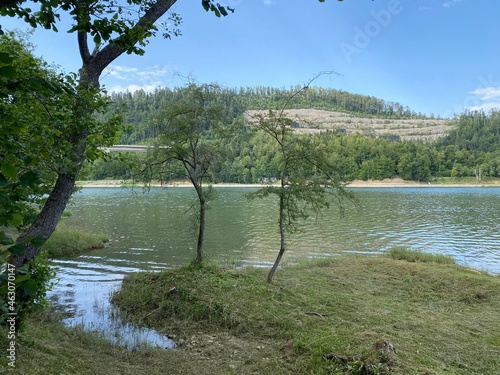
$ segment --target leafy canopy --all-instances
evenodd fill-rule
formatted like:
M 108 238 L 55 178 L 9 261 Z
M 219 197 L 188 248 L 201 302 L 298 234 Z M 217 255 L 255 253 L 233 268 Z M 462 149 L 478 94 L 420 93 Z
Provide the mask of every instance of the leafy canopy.
M 112 41 L 120 47 L 127 49 L 127 53 L 144 54 L 144 47 L 147 43 L 148 38 L 155 35 L 162 28 L 165 39 L 181 35 L 180 26 L 182 22 L 180 15 L 174 12 L 170 12 L 166 21 L 157 25 L 148 21 L 147 14 L 157 11 L 157 5 L 163 1 L 141 0 L 129 0 L 123 1 L 115 0 L 107 1 L 85 0 L 39 0 L 29 1 L 23 0 L 19 1 L 7 1 L 0 5 L 0 16 L 20 17 L 33 28 L 40 27 L 58 32 L 57 24 L 61 19 L 61 13 L 68 13 L 75 22 L 68 32 L 82 32 L 90 34 L 97 48 L 102 43 Z M 234 8 L 227 6 L 223 6 L 210 0 L 202 0 L 202 5 L 205 10 L 213 12 L 217 17 L 227 16 L 229 12 L 234 12 Z M 177 1 L 170 0 L 168 8 Z M 38 6 L 37 10 L 32 9 L 31 6 Z M 138 40 L 138 46 L 134 42 Z

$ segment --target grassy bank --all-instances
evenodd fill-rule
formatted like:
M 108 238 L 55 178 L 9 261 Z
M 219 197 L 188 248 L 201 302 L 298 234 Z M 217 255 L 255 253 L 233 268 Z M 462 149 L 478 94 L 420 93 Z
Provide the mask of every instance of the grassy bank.
M 160 349 L 145 349 L 138 351 L 131 351 L 113 344 L 94 333 L 86 332 L 77 328 L 68 328 L 53 318 L 45 317 L 33 317 L 27 320 L 23 329 L 17 333 L 15 340 L 16 344 L 16 354 L 15 368 L 9 367 L 6 355 L 9 344 L 7 333 L 4 328 L 0 328 L 0 345 L 2 352 L 0 359 L 0 374 L 27 375 L 68 375 L 72 374 L 83 375 L 120 375 L 149 373 L 153 375 L 166 374 L 161 370 L 164 363 L 177 360 L 176 358 L 170 359 L 173 353 Z
M 455 260 L 452 256 L 441 254 L 436 254 L 424 253 L 419 251 L 415 251 L 402 247 L 396 247 L 391 249 L 387 253 L 387 255 L 396 260 L 404 260 L 410 262 L 419 262 L 432 263 L 447 264 L 451 265 L 455 264 Z
M 330 374 L 385 373 L 408 374 L 494 374 L 500 367 L 500 327 L 498 316 L 500 309 L 500 279 L 452 265 L 437 264 L 425 257 L 414 259 L 410 262 L 386 257 L 375 258 L 363 257 L 337 259 L 310 265 L 288 267 L 280 271 L 274 285 L 265 284 L 265 270 L 225 271 L 214 268 L 185 268 L 179 271 L 167 271 L 158 275 L 140 274 L 127 279 L 115 300 L 133 319 L 167 332 L 175 333 L 185 349 L 195 352 L 206 345 L 218 347 L 212 353 L 201 350 L 202 355 L 208 355 L 222 373 L 247 374 Z M 396 353 L 382 348 L 390 342 Z M 198 366 L 203 367 L 202 357 Z
M 500 367 L 500 279 L 474 271 L 417 259 L 411 262 L 384 257 L 375 258 L 359 257 L 338 259 L 308 265 L 288 267 L 280 271 L 274 285 L 264 283 L 265 270 L 223 271 L 213 268 L 185 268 L 180 271 L 164 272 L 158 275 L 140 274 L 126 280 L 115 300 L 134 320 L 175 334 L 188 350 L 195 350 L 211 341 L 220 348 L 212 354 L 221 373 L 313 374 L 360 373 L 368 373 L 427 374 L 494 374 Z M 383 349 L 384 343 L 388 349 L 392 343 L 396 353 Z
M 96 234 L 82 231 L 66 227 L 63 223 L 59 223 L 57 228 L 43 246 L 42 250 L 46 251 L 49 258 L 54 258 L 69 257 L 81 254 L 93 249 L 103 248 L 109 240 L 108 236 L 104 234 Z M 0 251 L 4 251 L 8 249 L 20 234 L 15 228 L 2 228 L 12 240 L 12 243 L 0 244 Z M 71 212 L 65 211 L 64 216 L 70 216 Z
M 47 251 L 49 258 L 57 258 L 75 256 L 90 250 L 104 247 L 106 242 L 109 240 L 108 236 L 101 234 L 96 234 L 79 231 L 74 229 L 58 228 L 51 236 L 43 246 L 43 250 Z
M 132 374 L 144 371 L 153 374 L 438 374 L 496 374 L 500 365 L 500 278 L 476 271 L 417 257 L 411 261 L 395 259 L 390 256 L 370 257 L 360 256 L 338 258 L 307 264 L 285 267 L 279 270 L 273 285 L 265 282 L 266 269 L 226 270 L 211 266 L 197 267 L 192 265 L 155 274 L 143 273 L 126 278 L 122 290 L 113 299 L 131 319 L 169 334 L 180 346 L 173 350 L 145 349 L 131 353 L 84 332 L 68 329 L 56 324 L 30 321 L 26 331 L 18 341 L 18 373 L 35 374 Z

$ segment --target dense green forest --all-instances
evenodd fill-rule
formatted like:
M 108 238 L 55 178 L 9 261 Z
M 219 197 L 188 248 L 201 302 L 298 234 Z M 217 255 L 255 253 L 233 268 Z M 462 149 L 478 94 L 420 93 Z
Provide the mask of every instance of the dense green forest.
M 377 136 L 370 132 L 347 134 L 341 129 L 305 134 L 296 134 L 295 137 L 311 137 L 316 147 L 321 148 L 330 162 L 343 171 L 345 179 L 377 180 L 387 178 L 400 177 L 406 180 L 428 181 L 435 177 L 457 177 L 474 176 L 479 179 L 486 177 L 500 177 L 500 112 L 493 111 L 487 114 L 480 112 L 467 112 L 450 120 L 453 131 L 433 142 L 400 140 L 399 136 Z M 276 110 L 299 88 L 281 89 L 266 87 L 222 89 L 215 100 L 224 108 L 223 119 L 228 124 L 238 124 L 229 135 L 219 140 L 225 151 L 225 158 L 212 168 L 214 182 L 256 183 L 273 179 L 278 175 L 276 169 L 278 155 L 266 136 L 253 130 L 251 122 L 244 114 L 248 110 Z M 171 90 L 166 88 L 150 93 L 142 91 L 112 94 L 110 112 L 122 108 L 125 127 L 119 139 L 119 144 L 153 144 L 160 134 L 153 120 L 165 104 L 181 100 L 187 93 L 183 88 Z M 355 116 L 377 119 L 414 119 L 429 120 L 424 115 L 416 113 L 398 103 L 388 102 L 372 97 L 353 94 L 337 90 L 311 87 L 288 104 L 287 108 L 318 109 L 348 113 Z M 152 176 L 153 170 L 145 167 L 151 156 L 144 154 L 123 154 L 118 157 L 114 154 L 106 160 L 99 160 L 86 166 L 82 174 L 83 179 L 134 179 L 153 178 L 168 180 L 183 178 L 182 169 L 173 165 L 168 170 L 158 171 Z
M 423 114 L 414 112 L 400 104 L 395 102 L 388 102 L 374 97 L 348 93 L 343 91 L 318 87 L 311 87 L 302 95 L 295 98 L 288 108 L 310 108 L 344 112 L 361 116 L 389 119 L 427 119 Z M 177 101 L 186 95 L 185 89 L 173 89 L 164 88 L 156 89 L 154 93 L 147 93 L 141 90 L 135 92 L 117 93 L 111 94 L 111 104 L 110 111 L 120 108 L 125 108 L 125 124 L 129 125 L 129 129 L 122 136 L 121 143 L 130 144 L 138 144 L 146 142 L 156 135 L 151 127 L 151 119 L 162 106 L 172 101 Z M 292 87 L 288 89 L 280 89 L 268 87 L 246 88 L 234 89 L 222 89 L 217 100 L 224 105 L 226 120 L 230 122 L 234 119 L 243 115 L 246 110 L 265 110 L 274 109 L 301 87 Z

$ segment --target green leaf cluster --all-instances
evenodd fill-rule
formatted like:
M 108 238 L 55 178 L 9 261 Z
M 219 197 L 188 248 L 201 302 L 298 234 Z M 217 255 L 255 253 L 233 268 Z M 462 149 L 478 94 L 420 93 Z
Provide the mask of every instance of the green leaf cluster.
M 42 125 L 47 119 L 46 104 L 62 91 L 49 81 L 56 78 L 46 71 L 42 62 L 32 56 L 23 44 L 12 35 L 2 35 L 0 39 L 0 64 L 10 69 L 0 69 L 0 133 L 0 226 L 10 226 L 18 228 L 29 224 L 35 213 L 36 204 L 40 202 L 40 198 L 48 191 L 49 185 L 54 181 L 54 175 L 44 164 L 44 158 L 48 153 L 47 141 L 50 142 L 50 136 Z
M 229 6 L 223 6 L 218 3 L 215 3 L 211 0 L 202 0 L 202 5 L 204 9 L 208 12 L 209 11 L 213 12 L 217 17 L 226 16 L 228 15 L 228 10 L 232 13 L 234 13 L 234 8 L 233 8 Z
M 142 16 L 156 6 L 157 1 L 131 0 L 124 2 L 115 0 L 107 1 L 83 0 L 76 1 L 70 0 L 55 1 L 51 0 L 35 0 L 29 6 L 37 6 L 38 10 L 24 5 L 26 1 L 14 1 L 0 5 L 0 16 L 8 16 L 21 18 L 32 27 L 41 27 L 58 32 L 57 23 L 61 22 L 61 15 L 66 13 L 73 19 L 73 25 L 67 32 L 74 33 L 88 33 L 97 47 L 104 43 L 112 42 L 126 49 L 127 53 L 140 55 L 144 54 L 144 48 L 147 44 L 147 38 L 156 34 L 159 28 L 155 24 L 146 22 Z M 179 15 L 175 14 L 171 16 L 175 29 L 169 30 L 166 22 L 161 25 L 165 28 L 164 36 L 181 35 L 178 27 L 182 21 Z M 138 19 L 142 19 L 138 28 Z M 219 6 L 215 9 L 220 12 Z

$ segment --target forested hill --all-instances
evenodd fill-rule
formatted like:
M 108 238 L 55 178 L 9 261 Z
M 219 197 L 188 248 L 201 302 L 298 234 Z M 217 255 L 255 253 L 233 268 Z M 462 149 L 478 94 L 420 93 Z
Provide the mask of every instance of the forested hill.
M 341 171 L 344 179 L 371 179 L 376 180 L 398 176 L 406 180 L 428 181 L 436 177 L 474 177 L 480 180 L 487 177 L 500 177 L 500 112 L 467 112 L 451 120 L 429 118 L 413 112 L 396 103 L 390 103 L 371 97 L 349 94 L 342 91 L 313 88 L 290 102 L 284 114 L 289 119 L 295 134 L 293 139 L 298 140 L 302 134 L 309 134 L 311 143 L 322 150 L 329 164 L 334 165 Z M 224 149 L 225 158 L 212 168 L 212 181 L 220 182 L 254 183 L 275 178 L 280 174 L 275 168 L 279 163 L 279 156 L 269 137 L 261 132 L 254 132 L 247 126 L 237 127 L 225 137 L 218 140 Z M 118 142 L 124 144 L 152 144 L 162 133 L 153 120 L 164 104 L 182 102 L 187 94 L 186 89 L 159 89 L 150 95 L 142 91 L 112 95 L 112 108 L 125 107 L 124 122 L 129 126 Z M 291 96 L 291 91 L 268 88 L 247 88 L 238 90 L 226 89 L 216 93 L 213 104 L 224 108 L 224 123 L 231 124 L 245 115 L 250 122 L 253 116 L 260 111 L 281 108 L 283 101 Z M 134 154 L 128 156 L 138 167 L 135 171 L 130 168 L 128 163 L 118 158 L 107 161 L 101 160 L 85 167 L 80 177 L 84 179 L 143 179 L 136 171 L 149 172 L 145 155 Z M 186 178 L 178 164 L 162 172 L 162 179 L 179 179 Z M 214 134 L 207 134 L 207 140 L 213 140 Z
M 449 134 L 437 143 L 437 147 L 444 148 L 449 146 L 459 150 L 464 150 L 476 154 L 485 152 L 488 153 L 498 153 L 500 150 L 500 112 L 496 111 L 492 111 L 489 115 L 482 112 L 468 113 L 463 114 L 455 121 L 456 125 Z
M 339 90 L 311 87 L 302 95 L 297 96 L 289 103 L 287 116 L 296 119 L 297 132 L 318 132 L 335 129 L 348 133 L 356 133 L 401 139 L 430 141 L 446 135 L 451 129 L 450 121 L 426 116 L 398 103 L 385 101 L 374 97 L 354 94 Z M 133 93 L 112 93 L 112 109 L 123 106 L 127 109 L 124 118 L 129 128 L 122 136 L 120 143 L 134 144 L 146 142 L 155 136 L 154 131 L 149 125 L 150 119 L 162 105 L 168 102 L 179 100 L 185 95 L 184 89 L 175 89 L 161 88 L 150 94 L 140 90 Z M 226 120 L 230 122 L 247 112 L 274 109 L 299 88 L 281 89 L 266 87 L 222 89 L 217 100 L 224 104 Z

